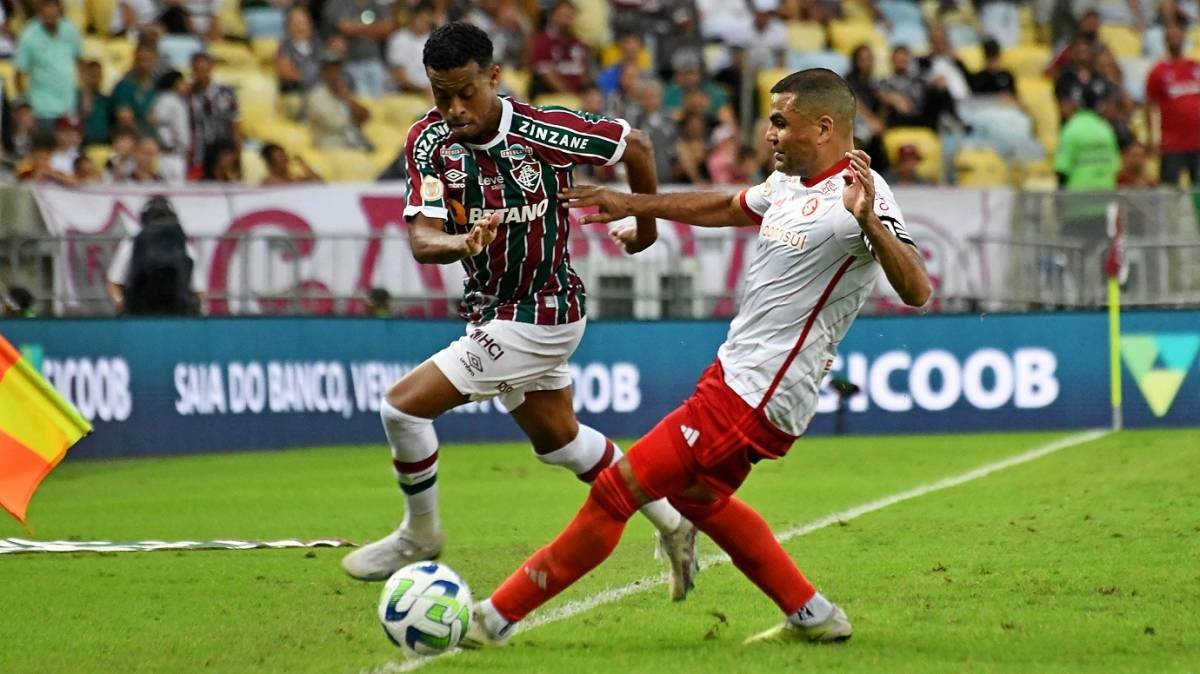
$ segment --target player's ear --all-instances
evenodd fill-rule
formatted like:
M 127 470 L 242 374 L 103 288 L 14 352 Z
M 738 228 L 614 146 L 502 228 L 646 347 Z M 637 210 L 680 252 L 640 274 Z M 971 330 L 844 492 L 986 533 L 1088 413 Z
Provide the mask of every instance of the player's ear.
M 834 132 L 834 123 L 833 118 L 829 115 L 822 115 L 817 118 L 818 134 L 818 143 L 827 143 L 833 138 Z
M 493 89 L 498 89 L 500 83 L 501 65 L 498 63 L 493 63 L 489 68 L 489 83 Z

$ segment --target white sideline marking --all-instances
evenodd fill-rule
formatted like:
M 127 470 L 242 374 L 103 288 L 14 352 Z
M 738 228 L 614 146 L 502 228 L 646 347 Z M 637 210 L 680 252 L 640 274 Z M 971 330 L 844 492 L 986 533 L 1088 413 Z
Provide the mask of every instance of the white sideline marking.
M 783 542 L 812 533 L 840 522 L 845 522 L 908 500 L 963 484 L 1015 466 L 1030 462 L 1067 448 L 1103 437 L 1111 433 L 1110 429 L 1097 429 L 1076 434 L 976 468 L 961 474 L 918 486 L 824 516 L 776 535 L 777 540 Z M 639 592 L 666 584 L 668 576 L 666 572 L 645 577 L 623 586 L 606 590 L 582 599 L 570 602 L 525 621 L 516 631 L 522 632 L 566 619 Z M 437 656 L 388 663 L 375 669 L 365 670 L 362 674 L 397 674 L 416 670 L 435 661 L 456 655 L 464 651 L 456 649 Z M 731 562 L 726 554 L 703 557 L 700 564 L 703 568 Z

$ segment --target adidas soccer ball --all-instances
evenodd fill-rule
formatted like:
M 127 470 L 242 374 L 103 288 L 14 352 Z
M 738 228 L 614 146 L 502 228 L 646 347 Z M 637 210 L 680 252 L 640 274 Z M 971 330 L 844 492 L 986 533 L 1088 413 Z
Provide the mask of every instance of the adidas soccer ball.
M 417 655 L 434 655 L 455 647 L 466 633 L 471 616 L 472 602 L 469 588 L 456 572 L 446 565 L 433 562 L 418 562 L 405 567 L 395 572 L 386 583 L 378 608 L 379 618 L 386 635 L 396 645 Z

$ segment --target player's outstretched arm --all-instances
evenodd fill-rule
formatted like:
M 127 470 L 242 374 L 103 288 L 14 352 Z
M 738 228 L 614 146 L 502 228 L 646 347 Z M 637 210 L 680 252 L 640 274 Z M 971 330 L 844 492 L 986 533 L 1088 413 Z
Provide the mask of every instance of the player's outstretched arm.
M 874 180 L 870 170 L 870 157 L 860 149 L 846 154 L 850 161 L 849 171 L 843 174 L 846 185 L 843 194 L 844 205 L 856 219 L 870 243 L 877 260 L 883 268 L 888 281 L 906 304 L 916 307 L 924 305 L 928 300 L 931 293 L 931 285 L 919 251 L 913 246 L 902 241 L 885 228 L 874 210 L 875 194 Z
M 661 194 L 629 194 L 590 185 L 580 185 L 560 192 L 559 197 L 566 200 L 571 208 L 598 207 L 599 212 L 582 217 L 582 223 L 610 222 L 632 216 L 662 218 L 704 227 L 752 226 L 757 225 L 741 208 L 737 195 L 708 192 L 676 192 Z
M 494 240 L 500 219 L 499 215 L 494 213 L 477 220 L 470 231 L 464 234 L 448 234 L 443 230 L 442 221 L 417 213 L 410 224 L 410 247 L 415 259 L 420 263 L 446 264 L 453 263 L 478 254 Z
M 657 193 L 657 176 L 654 158 L 654 150 L 647 134 L 639 130 L 634 130 L 628 134 L 626 148 L 620 160 L 625 166 L 629 188 L 632 193 L 651 194 Z M 657 240 L 656 218 L 648 215 L 641 215 L 636 217 L 636 226 L 628 240 L 620 240 L 628 254 L 634 254 L 647 248 Z

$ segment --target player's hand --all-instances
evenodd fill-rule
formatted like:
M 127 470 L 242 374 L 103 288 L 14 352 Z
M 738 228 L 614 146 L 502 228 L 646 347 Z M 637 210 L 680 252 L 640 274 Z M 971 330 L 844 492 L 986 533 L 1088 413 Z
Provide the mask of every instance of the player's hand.
M 870 168 L 870 156 L 859 149 L 845 154 L 850 161 L 850 166 L 842 174 L 845 185 L 843 193 L 843 202 L 845 207 L 860 223 L 864 222 L 870 217 L 875 199 L 875 187 Z
M 592 185 L 581 185 L 559 191 L 558 198 L 567 201 L 568 208 L 582 208 L 595 206 L 600 209 L 597 213 L 586 215 L 579 221 L 583 224 L 610 222 L 634 215 L 628 203 L 628 195 L 605 188 Z
M 639 240 L 637 227 L 634 225 L 619 227 L 610 231 L 609 235 L 612 240 L 622 247 L 627 254 L 633 255 L 649 247 L 653 242 L 648 244 L 643 241 Z
M 463 242 L 464 257 L 472 257 L 477 255 L 495 239 L 500 221 L 500 216 L 496 213 L 492 213 L 475 221 L 471 230 L 464 235 Z

